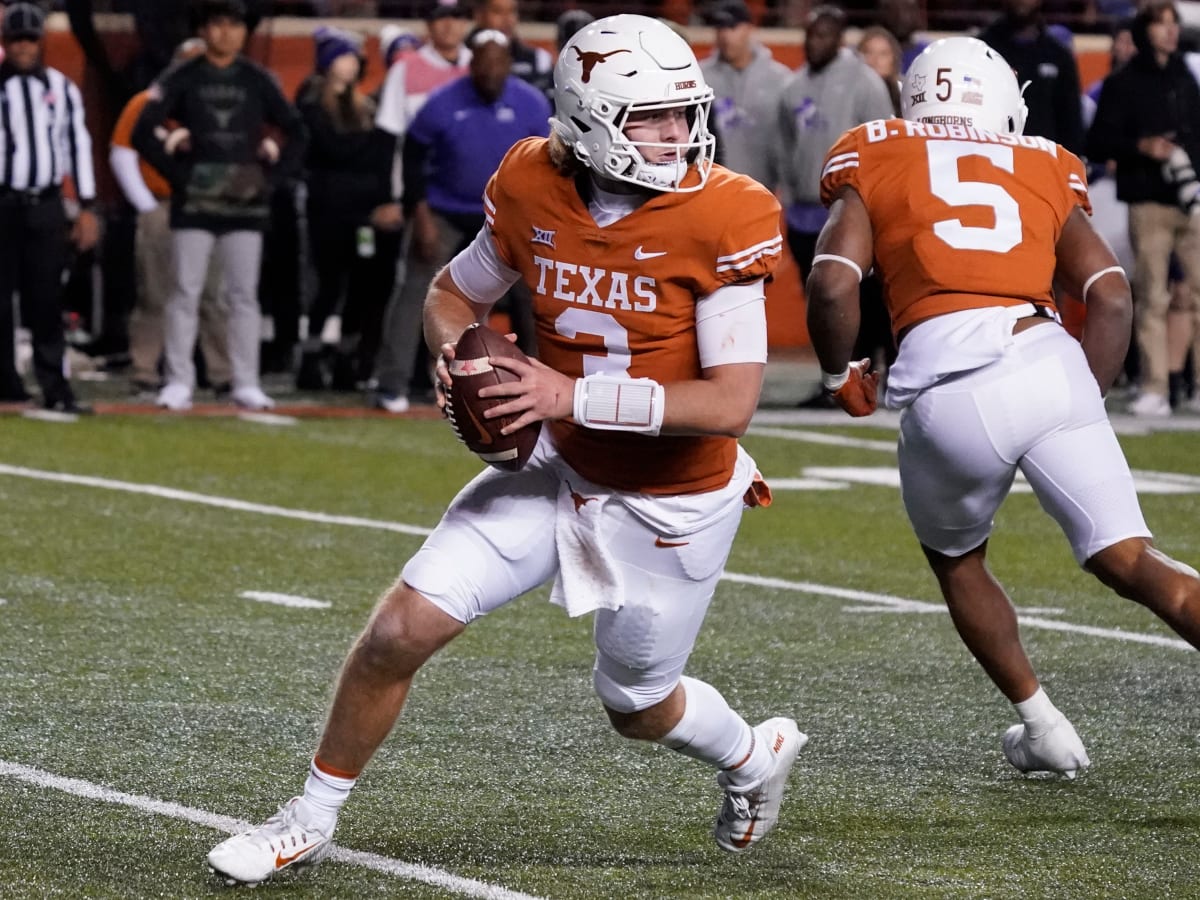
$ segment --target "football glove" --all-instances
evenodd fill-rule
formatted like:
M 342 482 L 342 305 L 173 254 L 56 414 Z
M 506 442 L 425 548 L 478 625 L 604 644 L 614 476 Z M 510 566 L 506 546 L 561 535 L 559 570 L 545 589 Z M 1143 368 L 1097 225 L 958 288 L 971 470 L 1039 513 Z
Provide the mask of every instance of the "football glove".
M 844 379 L 837 387 L 831 387 L 823 372 L 823 381 L 840 407 L 853 417 L 863 417 L 871 415 L 877 408 L 877 395 L 879 376 L 877 372 L 869 371 L 870 359 L 863 359 L 849 364 Z M 831 380 L 837 383 L 837 376 L 830 376 Z

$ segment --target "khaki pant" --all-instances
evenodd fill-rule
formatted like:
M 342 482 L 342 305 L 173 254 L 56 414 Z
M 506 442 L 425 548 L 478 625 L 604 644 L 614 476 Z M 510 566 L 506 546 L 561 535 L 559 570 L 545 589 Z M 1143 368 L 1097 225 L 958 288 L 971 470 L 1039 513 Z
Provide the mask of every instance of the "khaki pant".
M 1187 291 L 1190 295 L 1194 351 L 1200 360 L 1200 221 L 1172 205 L 1147 202 L 1129 204 L 1129 234 L 1135 260 L 1133 283 L 1135 330 L 1140 356 L 1140 384 L 1142 392 L 1167 397 L 1169 368 L 1168 345 L 1168 310 L 1171 304 L 1169 273 L 1170 256 L 1174 252 L 1182 270 Z
M 135 242 L 137 297 L 130 319 L 129 333 L 133 380 L 147 384 L 158 384 L 158 364 L 164 350 L 164 314 L 173 279 L 171 232 L 169 226 L 169 200 L 162 200 L 155 209 L 139 214 Z M 219 266 L 210 264 L 199 308 L 199 341 L 210 383 L 216 385 L 230 383 L 231 373 L 226 338 L 228 310 L 221 297 Z

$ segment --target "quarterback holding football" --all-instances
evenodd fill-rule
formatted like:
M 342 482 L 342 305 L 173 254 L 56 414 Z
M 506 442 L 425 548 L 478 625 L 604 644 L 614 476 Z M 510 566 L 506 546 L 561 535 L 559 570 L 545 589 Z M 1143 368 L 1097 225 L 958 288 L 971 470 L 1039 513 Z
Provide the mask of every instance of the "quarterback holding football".
M 753 461 L 738 442 L 757 406 L 767 354 L 764 284 L 781 258 L 780 207 L 772 194 L 753 180 L 712 163 L 715 141 L 706 124 L 713 95 L 688 44 L 658 19 L 620 14 L 585 25 L 562 49 L 555 70 L 555 108 L 550 137 L 522 140 L 511 149 L 485 188 L 486 226 L 430 285 L 424 312 L 425 335 L 444 387 L 450 385 L 457 341 L 519 279 L 533 293 L 537 358 L 489 355 L 485 364 L 517 376 L 477 389 L 488 418 L 508 421 L 496 434 L 507 435 L 543 422 L 529 458 L 515 472 L 489 466 L 459 492 L 437 527 L 380 602 L 346 661 L 305 788 L 262 826 L 217 845 L 207 859 L 230 882 L 255 883 L 290 865 L 316 861 L 328 851 L 338 814 L 360 772 L 395 724 L 418 668 L 475 620 L 549 581 L 552 601 L 572 615 L 594 613 L 593 687 L 614 729 L 627 738 L 656 742 L 714 768 L 723 797 L 714 828 L 716 843 L 730 853 L 749 850 L 775 825 L 791 766 L 807 739 L 790 717 L 771 718 L 753 727 L 730 707 L 716 688 L 683 672 L 725 564 L 744 509 L 770 500 Z

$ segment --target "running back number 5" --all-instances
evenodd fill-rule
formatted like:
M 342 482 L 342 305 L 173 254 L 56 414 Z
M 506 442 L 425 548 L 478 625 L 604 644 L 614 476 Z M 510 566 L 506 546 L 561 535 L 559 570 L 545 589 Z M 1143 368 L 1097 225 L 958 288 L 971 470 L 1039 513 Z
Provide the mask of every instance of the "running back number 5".
M 1011 173 L 1015 170 L 1013 149 L 1009 146 L 950 140 L 946 141 L 929 141 L 926 145 L 932 194 L 952 206 L 988 206 L 995 212 L 995 224 L 991 227 L 965 226 L 960 219 L 947 219 L 934 222 L 933 229 L 936 236 L 954 249 L 983 250 L 1001 253 L 1009 251 L 1022 241 L 1022 229 L 1018 202 L 1002 187 L 993 183 L 960 180 L 958 160 L 970 156 L 984 156 L 997 168 Z

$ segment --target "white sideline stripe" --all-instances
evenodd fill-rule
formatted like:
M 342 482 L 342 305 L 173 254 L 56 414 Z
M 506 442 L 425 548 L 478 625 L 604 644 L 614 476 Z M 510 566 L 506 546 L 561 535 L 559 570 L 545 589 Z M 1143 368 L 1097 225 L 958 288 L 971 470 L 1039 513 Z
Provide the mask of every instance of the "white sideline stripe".
M 0 474 L 126 491 L 232 509 L 323 523 L 372 528 L 426 536 L 432 530 L 398 523 L 301 511 L 210 496 L 156 486 L 50 472 L 0 464 Z M 939 605 L 887 595 L 811 583 L 726 572 L 721 580 L 837 598 L 913 611 Z M 1018 618 L 1028 627 L 1077 633 L 1091 636 L 1182 649 L 1194 649 L 1184 641 L 1155 635 L 1067 623 L 1033 617 Z
M 243 598 L 259 602 L 269 603 L 293 608 L 326 609 L 330 608 L 332 604 L 328 601 L 317 600 L 300 596 L 281 593 L 257 591 L 242 591 L 239 596 Z
M 886 607 L 905 612 L 946 612 L 944 605 L 928 603 L 889 595 L 803 582 L 726 572 L 722 580 L 762 587 L 841 598 Z M 1194 649 L 1185 641 L 1158 635 L 1074 624 L 1033 616 L 1021 615 L 1018 609 L 1018 622 L 1027 627 L 1066 632 L 1117 640 L 1187 650 Z M 859 606 L 848 611 L 862 612 L 867 611 Z
M 251 512 L 319 523 L 376 529 L 426 537 L 432 529 L 398 523 L 351 516 L 342 516 L 256 503 L 174 489 L 156 485 L 135 483 L 87 476 L 74 475 L 0 464 L 0 476 L 5 474 L 39 480 L 121 491 L 246 512 Z
M 144 812 L 186 821 L 229 834 L 236 834 L 253 827 L 251 823 L 174 803 L 122 792 L 78 779 L 63 777 L 17 763 L 0 760 L 0 777 L 10 777 L 40 787 L 53 789 L 82 798 L 125 806 Z M 329 858 L 401 878 L 438 886 L 454 893 L 491 900 L 538 900 L 537 897 L 453 874 L 437 868 L 409 863 L 372 853 L 347 849 L 335 845 Z

